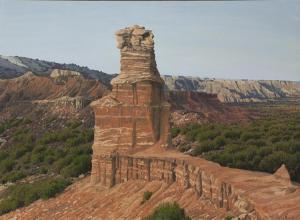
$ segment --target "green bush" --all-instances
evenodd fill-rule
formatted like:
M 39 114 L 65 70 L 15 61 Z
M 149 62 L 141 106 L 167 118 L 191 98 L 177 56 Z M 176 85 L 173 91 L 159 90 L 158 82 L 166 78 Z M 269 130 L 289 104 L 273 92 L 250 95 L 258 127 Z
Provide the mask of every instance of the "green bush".
M 24 205 L 22 204 L 21 204 L 19 200 L 13 199 L 7 199 L 0 202 L 0 216 L 11 211 L 16 209 Z
M 265 171 L 272 173 L 281 166 L 282 163 L 286 164 L 292 179 L 300 182 L 300 165 L 297 164 L 298 158 L 295 154 L 300 153 L 299 129 L 300 130 L 300 112 L 285 113 L 284 118 L 282 115 L 270 114 L 268 111 L 269 116 L 246 123 L 232 124 L 191 124 L 179 129 L 174 129 L 174 132 L 184 135 L 190 143 L 179 147 L 179 151 L 186 151 L 186 146 L 192 146 L 190 142 L 198 142 L 192 153 L 195 156 L 200 155 L 205 158 L 219 163 L 224 166 L 253 170 Z
M 62 192 L 70 183 L 70 182 L 64 179 L 53 179 L 49 180 L 45 180 L 33 183 L 34 184 L 28 184 L 16 185 L 8 187 L 9 196 L 0 201 L 0 215 L 6 213 L 15 209 L 19 207 L 26 206 L 40 198 L 47 199 L 54 196 L 58 193 Z
M 156 207 L 154 211 L 147 219 L 150 220 L 188 220 L 190 219 L 186 214 L 184 210 L 185 209 L 180 208 L 180 206 L 175 202 L 173 203 L 163 203 Z
M 20 171 L 13 171 L 5 175 L 0 178 L 2 183 L 11 182 L 12 182 L 12 183 L 17 181 L 18 180 L 22 179 L 26 176 L 24 172 Z
M 0 153 L 0 162 L 5 159 L 9 156 L 8 152 L 4 151 L 1 150 Z
M 225 131 L 224 133 L 224 137 L 230 139 L 236 140 L 240 138 L 241 132 L 242 131 L 236 130 L 228 130 L 230 131 Z
M 69 165 L 61 170 L 61 174 L 66 177 L 77 177 L 81 174 L 85 173 L 91 169 L 91 157 L 87 155 L 80 155 L 73 159 L 73 160 L 70 165 Z
M 252 132 L 248 131 L 250 132 L 246 132 L 241 135 L 241 140 L 244 141 L 248 141 L 250 139 L 257 139 L 261 137 L 262 136 L 258 133 L 256 132 Z
M 176 127 L 172 128 L 171 129 L 171 134 L 172 138 L 176 137 L 180 132 L 180 128 Z
M 202 141 L 211 140 L 212 140 L 219 135 L 219 132 L 217 131 L 213 131 L 207 130 L 209 131 L 203 131 L 199 132 L 196 136 L 196 140 L 200 142 Z
M 15 164 L 15 162 L 9 158 L 5 159 L 0 162 L 0 173 L 2 174 L 8 172 L 12 170 Z
M 143 195 L 143 197 L 142 204 L 149 200 L 151 197 L 153 193 L 149 191 L 145 191 Z

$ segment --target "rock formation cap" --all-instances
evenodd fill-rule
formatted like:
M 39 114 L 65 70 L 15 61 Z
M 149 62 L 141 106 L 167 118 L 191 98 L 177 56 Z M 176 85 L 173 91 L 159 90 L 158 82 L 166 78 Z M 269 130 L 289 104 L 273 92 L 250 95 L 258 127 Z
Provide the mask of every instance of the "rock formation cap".
M 128 50 L 132 49 L 137 50 L 144 50 L 153 49 L 154 45 L 154 39 L 153 41 L 154 36 L 151 30 L 146 30 L 145 27 L 137 25 L 133 25 L 135 26 L 125 28 L 120 30 L 115 33 L 117 42 L 117 48 L 121 49 L 122 50 Z
M 121 53 L 121 62 L 120 74 L 115 78 L 111 82 L 112 85 L 121 84 L 131 84 L 143 81 L 150 81 L 158 83 L 163 85 L 164 82 L 160 75 L 156 65 L 154 47 L 154 36 L 151 30 L 146 30 L 144 26 L 134 25 L 132 27 L 128 27 L 121 29 L 115 33 L 116 37 L 117 44 L 117 48 L 119 48 Z

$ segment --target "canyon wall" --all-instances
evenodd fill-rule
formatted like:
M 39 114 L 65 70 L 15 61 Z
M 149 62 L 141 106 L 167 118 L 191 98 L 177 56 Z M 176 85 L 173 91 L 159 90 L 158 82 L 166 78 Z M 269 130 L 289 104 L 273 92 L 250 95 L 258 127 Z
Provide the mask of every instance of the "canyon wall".
M 171 91 L 194 92 L 199 92 L 212 94 L 216 94 L 218 98 L 221 102 L 231 103 L 252 102 L 261 102 L 283 100 L 291 98 L 299 98 L 300 94 L 300 82 L 281 80 L 244 80 L 214 79 L 176 75 L 161 75 L 165 82 L 166 89 Z M 86 67 L 82 67 L 74 64 L 63 64 L 35 59 L 13 56 L 4 56 L 0 55 L 0 79 L 16 78 L 16 77 L 24 75 L 26 72 L 30 71 L 38 75 L 51 76 L 54 70 L 59 80 L 63 79 L 65 74 L 61 74 L 60 72 L 68 72 L 68 74 L 75 72 L 79 73 L 86 78 L 95 80 L 111 89 L 110 81 L 117 75 L 113 74 L 107 74 L 101 71 L 93 70 Z
M 116 153 L 109 158 L 98 158 L 100 162 L 101 160 L 100 169 L 99 181 L 104 185 L 111 187 L 117 184 L 126 182 L 130 180 L 158 181 L 162 181 L 168 184 L 175 183 L 185 189 L 193 188 L 199 199 L 210 201 L 216 208 L 223 208 L 237 215 L 247 217 L 247 219 L 263 219 L 264 214 L 256 211 L 254 206 L 247 198 L 243 198 L 233 186 L 229 182 L 225 182 L 210 173 L 211 170 L 206 167 L 197 166 L 186 160 L 171 158 L 144 156 L 146 157 L 136 156 L 130 156 L 120 155 Z
M 218 164 L 201 159 L 168 151 L 161 151 L 157 149 L 151 149 L 157 153 L 142 152 L 132 155 L 121 155 L 117 153 L 112 154 L 107 158 L 96 156 L 100 164 L 99 182 L 103 185 L 109 187 L 132 180 L 142 180 L 147 182 L 154 181 L 161 181 L 171 185 L 173 183 L 186 190 L 192 189 L 199 199 L 207 202 L 218 208 L 224 209 L 229 213 L 233 214 L 241 219 L 246 219 L 250 220 L 259 219 L 296 219 L 300 214 L 300 188 L 290 182 L 289 175 L 284 165 L 274 175 L 265 173 L 248 171 L 223 167 Z
M 176 76 L 164 75 L 163 78 L 165 82 L 167 89 L 173 91 L 194 91 L 207 93 L 212 94 L 217 94 L 218 99 L 222 102 L 234 103 L 245 102 L 262 102 L 274 100 L 278 100 L 293 97 L 300 97 L 300 83 L 298 82 L 279 80 L 240 80 L 206 79 L 198 77 Z

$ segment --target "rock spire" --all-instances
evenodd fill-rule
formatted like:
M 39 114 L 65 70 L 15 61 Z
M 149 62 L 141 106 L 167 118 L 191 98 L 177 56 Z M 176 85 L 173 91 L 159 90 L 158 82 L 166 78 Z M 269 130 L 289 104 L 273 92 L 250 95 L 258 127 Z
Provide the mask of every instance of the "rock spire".
M 90 104 L 94 110 L 95 118 L 95 131 L 93 148 L 92 171 L 92 183 L 101 182 L 103 185 L 110 186 L 114 185 L 114 173 L 117 166 L 114 155 L 118 154 L 127 155 L 153 146 L 168 147 L 170 142 L 169 127 L 169 115 L 170 105 L 165 101 L 164 92 L 164 83 L 156 67 L 153 36 L 152 31 L 148 30 L 140 26 L 135 25 L 116 31 L 117 45 L 121 53 L 121 67 L 120 74 L 112 80 L 112 84 L 113 88 L 111 94 Z

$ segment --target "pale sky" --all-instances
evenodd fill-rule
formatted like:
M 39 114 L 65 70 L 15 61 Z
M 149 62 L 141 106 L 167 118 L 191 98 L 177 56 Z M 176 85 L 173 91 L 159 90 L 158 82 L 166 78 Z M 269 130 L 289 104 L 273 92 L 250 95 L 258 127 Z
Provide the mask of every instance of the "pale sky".
M 135 24 L 142 25 L 153 31 L 155 38 L 156 60 L 161 74 L 182 75 L 234 79 L 280 79 L 300 81 L 300 0 L 266 1 L 235 1 L 223 2 L 219 1 L 201 2 L 114 2 L 43 1 L 0 0 L 0 55 L 15 55 L 41 59 L 63 63 L 74 63 L 109 73 L 119 73 L 119 52 L 116 47 L 114 33 L 118 29 Z

